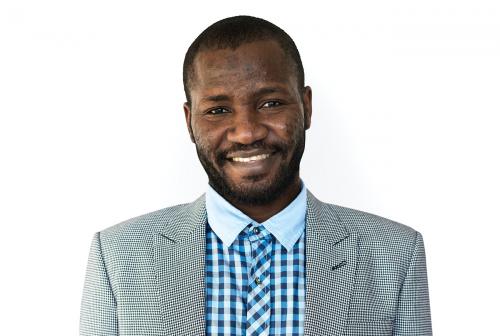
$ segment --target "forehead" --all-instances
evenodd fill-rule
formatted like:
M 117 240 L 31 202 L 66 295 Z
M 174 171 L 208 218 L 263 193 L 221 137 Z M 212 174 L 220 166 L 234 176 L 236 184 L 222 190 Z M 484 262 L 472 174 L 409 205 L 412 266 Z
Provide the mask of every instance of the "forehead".
M 235 49 L 226 49 L 208 50 L 200 52 L 196 57 L 193 64 L 194 75 L 191 87 L 193 91 L 206 90 L 231 87 L 238 88 L 242 86 L 257 85 L 272 82 L 285 85 L 296 83 L 296 75 L 291 64 L 291 62 L 277 42 L 269 40 L 270 41 L 258 41 L 243 44 Z

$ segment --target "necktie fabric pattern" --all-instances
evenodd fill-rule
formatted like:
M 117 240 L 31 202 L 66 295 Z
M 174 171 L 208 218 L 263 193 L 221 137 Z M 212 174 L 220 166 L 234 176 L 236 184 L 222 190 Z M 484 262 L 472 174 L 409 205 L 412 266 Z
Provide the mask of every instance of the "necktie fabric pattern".
M 258 234 L 249 237 L 252 249 L 252 266 L 249 275 L 251 281 L 249 281 L 249 289 L 247 309 L 247 336 L 265 336 L 269 335 L 270 309 L 270 278 L 269 273 L 271 260 L 272 246 L 272 236 L 268 234 L 262 238 L 260 228 L 255 228 Z

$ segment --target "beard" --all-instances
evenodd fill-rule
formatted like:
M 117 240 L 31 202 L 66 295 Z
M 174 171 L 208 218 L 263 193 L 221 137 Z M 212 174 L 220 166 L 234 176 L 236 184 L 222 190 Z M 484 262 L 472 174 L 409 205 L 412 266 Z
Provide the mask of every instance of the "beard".
M 302 128 L 290 143 L 281 142 L 277 143 L 269 144 L 259 141 L 249 145 L 236 144 L 229 149 L 225 150 L 215 151 L 215 160 L 210 160 L 210 150 L 196 141 L 196 147 L 197 155 L 209 178 L 209 185 L 218 193 L 227 200 L 234 203 L 250 205 L 262 205 L 273 201 L 277 199 L 295 182 L 299 175 L 300 163 L 305 147 L 305 130 Z M 252 183 L 248 185 L 236 184 L 224 173 L 223 166 L 228 163 L 227 159 L 227 154 L 234 151 L 248 150 L 251 149 L 263 149 L 272 151 L 276 155 L 281 155 L 281 161 L 278 171 L 264 183 L 258 183 L 264 176 L 256 175 L 247 177 L 246 180 Z M 289 163 L 286 160 L 287 154 L 293 152 Z

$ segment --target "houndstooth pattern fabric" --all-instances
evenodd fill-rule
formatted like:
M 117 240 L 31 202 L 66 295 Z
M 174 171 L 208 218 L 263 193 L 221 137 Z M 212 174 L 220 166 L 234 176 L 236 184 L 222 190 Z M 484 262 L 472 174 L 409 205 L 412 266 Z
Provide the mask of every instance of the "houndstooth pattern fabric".
M 235 336 L 254 335 L 283 335 L 296 336 L 303 335 L 303 328 L 305 293 L 305 287 L 304 260 L 305 256 L 304 241 L 303 233 L 289 253 L 285 247 L 263 226 L 252 224 L 244 229 L 230 247 L 226 247 L 216 234 L 208 225 L 207 232 L 207 277 L 206 281 L 207 301 L 207 335 L 230 335 Z M 257 312 L 255 320 L 260 319 L 263 323 L 258 326 L 254 325 L 252 315 Z M 261 302 L 253 302 L 252 292 L 256 301 L 265 300 Z M 260 284 L 254 282 L 258 277 Z
M 308 192 L 305 240 L 306 254 L 306 294 L 304 324 L 304 336 L 324 335 L 349 336 L 432 335 L 424 248 L 422 236 L 411 228 L 374 215 L 321 202 Z M 127 336 L 176 335 L 205 335 L 205 286 L 206 216 L 204 196 L 192 203 L 175 206 L 135 218 L 107 229 L 95 235 L 91 247 L 81 307 L 80 335 L 122 335 Z

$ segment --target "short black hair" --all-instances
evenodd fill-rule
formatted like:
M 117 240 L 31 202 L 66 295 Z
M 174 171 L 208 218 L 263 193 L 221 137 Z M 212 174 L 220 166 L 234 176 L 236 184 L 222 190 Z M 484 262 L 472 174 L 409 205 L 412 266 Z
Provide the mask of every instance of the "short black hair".
M 185 56 L 183 67 L 183 81 L 185 94 L 188 104 L 192 103 L 189 88 L 194 75 L 193 63 L 198 53 L 202 51 L 224 49 L 230 48 L 234 50 L 243 44 L 257 41 L 270 40 L 276 41 L 293 64 L 296 72 L 298 88 L 301 91 L 304 86 L 304 70 L 299 52 L 292 38 L 282 29 L 270 22 L 260 18 L 242 15 L 226 18 L 216 22 L 207 28 L 196 38 L 188 49 Z

